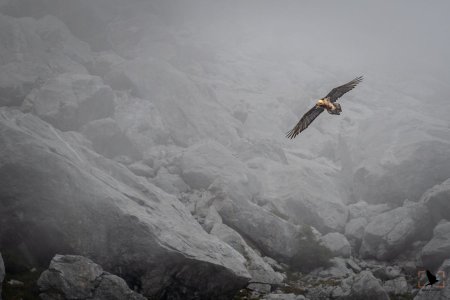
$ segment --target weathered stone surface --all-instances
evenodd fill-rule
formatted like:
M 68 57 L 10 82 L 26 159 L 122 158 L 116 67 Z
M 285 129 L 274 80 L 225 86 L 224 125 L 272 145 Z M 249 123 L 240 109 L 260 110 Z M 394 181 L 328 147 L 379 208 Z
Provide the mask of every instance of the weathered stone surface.
M 450 222 L 442 220 L 434 229 L 433 232 L 433 237 L 423 248 L 421 252 L 421 258 L 423 265 L 428 269 L 434 269 L 440 265 L 444 260 L 450 258 Z
M 417 240 L 429 237 L 431 233 L 432 224 L 430 220 L 430 215 L 426 206 L 420 203 L 406 203 L 405 206 L 397 208 L 387 212 L 383 213 L 376 217 L 369 223 L 365 229 L 363 240 L 360 250 L 360 254 L 364 257 L 374 257 L 378 259 L 383 260 L 394 258 L 409 246 L 413 242 Z
M 363 201 L 359 201 L 359 202 L 352 204 L 348 206 L 349 212 L 349 218 L 352 219 L 363 218 L 367 220 L 371 220 L 374 217 L 380 214 L 389 210 L 391 210 L 390 209 L 389 205 L 385 203 L 379 204 L 368 204 L 367 202 Z
M 46 300 L 73 299 L 88 300 L 86 299 L 99 300 L 145 300 L 146 298 L 130 289 L 122 278 L 104 271 L 101 267 L 85 257 L 73 255 L 56 255 L 52 260 L 48 269 L 42 273 L 38 281 L 38 285 L 41 292 L 40 297 Z
M 127 156 L 133 159 L 138 159 L 142 157 L 142 155 L 134 144 L 117 124 L 115 120 L 111 118 L 106 118 L 102 119 L 94 120 L 81 127 L 81 131 L 85 137 L 92 142 L 93 149 L 97 152 L 108 158 L 112 158 L 123 155 Z
M 408 291 L 408 285 L 406 280 L 405 277 L 397 277 L 397 278 L 385 281 L 383 284 L 383 287 L 388 294 L 399 295 L 406 294 Z
M 26 98 L 22 106 L 23 110 L 37 115 L 42 119 L 50 123 L 57 128 L 64 131 L 69 130 L 75 130 L 79 128 L 83 125 L 93 120 L 109 117 L 114 113 L 114 94 L 109 86 L 104 85 L 100 77 L 83 74 L 74 74 L 66 73 L 57 76 L 46 81 L 41 87 L 33 89 Z
M 323 269 L 317 270 L 312 272 L 312 274 L 317 274 L 317 276 L 329 278 L 329 277 L 334 278 L 342 278 L 347 277 L 353 274 L 352 270 L 347 268 L 346 260 L 340 257 L 335 257 L 330 260 L 331 266 L 325 269 Z
M 450 205 L 448 200 L 450 197 L 450 178 L 442 183 L 435 186 L 426 191 L 423 195 L 420 201 L 427 207 L 431 214 L 431 217 L 435 223 L 438 223 L 441 219 L 445 219 L 450 220 Z
M 169 295 L 186 299 L 193 297 L 222 299 L 229 297 L 246 284 L 250 277 L 245 267 L 234 249 L 204 231 L 187 210 L 176 198 L 165 193 L 141 177 L 134 175 L 124 166 L 101 156 L 78 144 L 72 135 L 66 135 L 30 114 L 24 114 L 15 110 L 0 109 L 0 177 L 2 181 L 0 192 L 2 203 L 0 213 L 4 221 L 0 229 L 0 240 L 4 242 L 1 246 L 11 249 L 22 249 L 34 255 L 36 260 L 45 261 L 60 251 L 90 256 L 111 272 L 115 272 L 126 280 L 140 286 L 143 294 L 147 296 Z M 4 239 L 13 233 L 20 239 Z M 195 287 L 199 290 L 186 290 L 184 286 Z
M 364 234 L 365 228 L 368 224 L 367 220 L 363 217 L 358 217 L 360 218 L 352 219 L 346 224 L 345 229 L 345 235 L 352 246 L 356 251 L 358 250 L 362 240 Z
M 210 233 L 216 236 L 221 240 L 225 242 L 241 254 L 246 259 L 246 267 L 252 277 L 251 281 L 258 282 L 257 284 L 249 284 L 251 289 L 266 293 L 270 291 L 270 284 L 278 284 L 282 282 L 283 276 L 279 273 L 274 271 L 271 266 L 264 261 L 251 247 L 249 247 L 242 237 L 235 231 L 226 225 L 220 223 L 216 223 Z M 268 283 L 266 284 L 260 284 L 262 283 Z
M 142 162 L 136 162 L 132 164 L 127 167 L 135 174 L 139 176 L 149 177 L 153 177 L 156 175 L 154 169 L 147 165 Z
M 320 240 L 324 246 L 331 250 L 331 251 L 335 256 L 339 256 L 347 258 L 350 257 L 351 253 L 351 248 L 350 244 L 344 235 L 340 233 L 334 232 L 333 233 L 329 233 L 321 237 Z
M 0 46 L 0 106 L 20 106 L 25 97 L 32 89 L 40 86 L 48 79 L 58 74 L 67 72 L 76 73 L 88 73 L 83 65 L 93 59 L 89 46 L 72 35 L 63 22 L 52 16 L 46 16 L 38 20 L 31 18 L 14 18 L 0 14 L 0 39 L 3 41 Z
M 370 271 L 365 270 L 356 275 L 355 276 L 351 285 L 351 289 L 349 294 L 342 297 L 341 299 L 352 300 L 362 299 L 375 300 L 389 300 L 389 297 L 386 292 L 381 285 L 380 281 L 375 278 Z

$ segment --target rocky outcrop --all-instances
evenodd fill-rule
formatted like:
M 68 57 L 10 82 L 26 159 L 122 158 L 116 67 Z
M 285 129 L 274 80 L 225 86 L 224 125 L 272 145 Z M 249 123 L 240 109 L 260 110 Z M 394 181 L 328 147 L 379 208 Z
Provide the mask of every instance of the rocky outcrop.
M 448 200 L 450 197 L 450 178 L 440 184 L 436 185 L 425 192 L 421 199 L 421 201 L 428 209 L 430 211 L 432 220 L 437 223 L 442 219 L 450 220 L 450 205 Z
M 30 91 L 34 88 L 38 88 L 48 79 L 58 74 L 65 73 L 72 73 L 87 74 L 85 64 L 92 60 L 92 54 L 88 45 L 73 36 L 63 22 L 52 16 L 46 16 L 38 20 L 31 18 L 14 18 L 0 14 L 0 37 L 3 42 L 0 46 L 0 105 L 19 106 Z
M 284 277 L 279 273 L 274 271 L 271 266 L 264 261 L 251 247 L 249 247 L 242 237 L 234 230 L 224 224 L 218 223 L 215 224 L 210 233 L 228 244 L 241 254 L 246 259 L 246 266 L 252 278 L 251 282 L 257 282 L 259 283 L 250 284 L 249 288 L 261 292 L 270 292 L 271 288 L 271 284 L 280 284 Z
M 33 259 L 44 264 L 56 253 L 64 251 L 89 256 L 108 270 L 117 274 L 137 286 L 144 295 L 189 298 L 193 297 L 222 299 L 229 297 L 238 289 L 246 284 L 250 277 L 238 253 L 228 245 L 206 233 L 182 204 L 176 198 L 165 193 L 141 177 L 134 175 L 124 166 L 101 156 L 85 147 L 79 141 L 82 137 L 61 132 L 32 115 L 2 108 L 0 112 L 0 177 L 2 181 L 0 192 L 2 203 L 0 213 L 4 221 L 0 229 L 1 246 L 18 252 L 31 253 Z M 5 238 L 13 235 L 18 239 Z
M 57 128 L 64 131 L 71 130 L 77 130 L 83 125 L 91 121 L 111 116 L 114 112 L 114 94 L 109 86 L 104 85 L 100 77 L 93 76 L 85 74 L 73 74 L 68 73 L 59 75 L 54 78 L 47 80 L 42 86 L 31 91 L 25 100 L 22 106 L 23 110 L 37 115 Z
M 350 289 L 347 295 L 344 294 L 340 299 L 351 300 L 363 299 L 374 300 L 389 300 L 389 296 L 383 288 L 379 280 L 374 277 L 370 271 L 361 271 L 360 273 L 351 278 L 346 281 L 346 284 L 350 283 Z
M 2 286 L 3 280 L 5 276 L 5 269 L 3 259 L 1 255 L 1 252 L 0 254 L 0 300 L 2 299 Z
M 450 222 L 446 221 L 442 221 L 433 229 L 433 237 L 423 248 L 421 252 L 421 256 L 422 264 L 425 268 L 430 269 L 434 269 L 438 267 L 443 261 L 449 257 L 450 249 Z
M 352 219 L 346 224 L 345 229 L 345 235 L 347 238 L 352 247 L 357 251 L 358 251 L 360 245 L 364 234 L 365 228 L 367 226 L 368 222 L 365 218 L 361 217 L 353 219 Z
M 324 246 L 331 250 L 332 254 L 335 256 L 339 256 L 347 258 L 350 257 L 351 253 L 351 247 L 349 242 L 343 234 L 334 232 L 335 233 L 329 233 L 321 237 L 320 240 Z
M 90 121 L 80 129 L 84 136 L 92 142 L 92 146 L 94 150 L 105 157 L 112 158 L 123 155 L 134 159 L 138 159 L 142 157 L 142 155 L 134 144 L 112 118 L 107 118 Z
M 409 246 L 412 242 L 429 237 L 431 234 L 432 223 L 430 220 L 430 215 L 426 206 L 420 203 L 407 203 L 403 206 L 375 216 L 365 229 L 362 244 L 360 250 L 360 254 L 364 257 L 374 257 L 380 260 L 384 260 L 394 258 Z
M 40 299 L 51 300 L 69 299 L 92 300 L 145 300 L 146 298 L 130 289 L 122 278 L 104 271 L 101 266 L 97 265 L 89 259 L 81 256 L 71 255 L 56 255 L 52 260 L 48 269 L 44 271 L 38 279 L 38 285 L 41 292 Z

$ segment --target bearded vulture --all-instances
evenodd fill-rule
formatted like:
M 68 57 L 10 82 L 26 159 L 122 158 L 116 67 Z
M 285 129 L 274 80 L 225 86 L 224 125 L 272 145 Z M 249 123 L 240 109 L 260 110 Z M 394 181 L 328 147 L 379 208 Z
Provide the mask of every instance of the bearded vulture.
M 331 114 L 338 115 L 342 112 L 341 105 L 336 102 L 340 97 L 354 88 L 355 88 L 358 83 L 360 83 L 363 79 L 362 75 L 349 82 L 341 86 L 337 87 L 333 89 L 323 98 L 318 100 L 315 106 L 308 111 L 303 116 L 293 129 L 286 134 L 287 137 L 291 139 L 295 138 L 298 134 L 307 128 L 325 109 Z

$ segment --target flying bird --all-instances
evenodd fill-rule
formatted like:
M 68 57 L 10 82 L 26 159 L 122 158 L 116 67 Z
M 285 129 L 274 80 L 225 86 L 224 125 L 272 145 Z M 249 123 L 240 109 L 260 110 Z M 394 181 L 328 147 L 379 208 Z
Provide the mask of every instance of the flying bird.
M 286 134 L 287 137 L 291 139 L 295 138 L 298 134 L 307 128 L 325 109 L 331 114 L 338 115 L 342 112 L 341 106 L 339 103 L 335 102 L 346 93 L 355 88 L 357 84 L 363 80 L 362 75 L 345 84 L 341 86 L 334 88 L 323 98 L 318 100 L 315 106 L 305 113 L 300 120 L 293 129 Z
M 426 284 L 426 286 L 430 285 L 431 286 L 439 281 L 440 280 L 437 280 L 436 276 L 435 276 L 428 270 L 426 270 L 427 280 L 428 278 L 428 284 Z

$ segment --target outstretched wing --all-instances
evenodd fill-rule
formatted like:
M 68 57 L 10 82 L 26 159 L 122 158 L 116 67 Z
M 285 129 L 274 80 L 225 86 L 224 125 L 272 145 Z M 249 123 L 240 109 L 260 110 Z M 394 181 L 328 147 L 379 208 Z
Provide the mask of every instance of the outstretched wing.
M 357 84 L 361 82 L 363 79 L 362 75 L 345 84 L 341 86 L 335 88 L 330 91 L 325 98 L 329 98 L 331 102 L 335 102 L 342 96 L 346 93 L 355 88 Z
M 286 134 L 286 138 L 287 137 L 291 139 L 295 138 L 297 135 L 308 127 L 318 115 L 324 111 L 324 108 L 315 106 L 312 108 L 306 113 L 303 116 L 293 129 Z
M 435 276 L 428 270 L 426 270 L 426 273 L 429 283 L 433 284 L 432 283 L 436 282 L 436 276 Z

